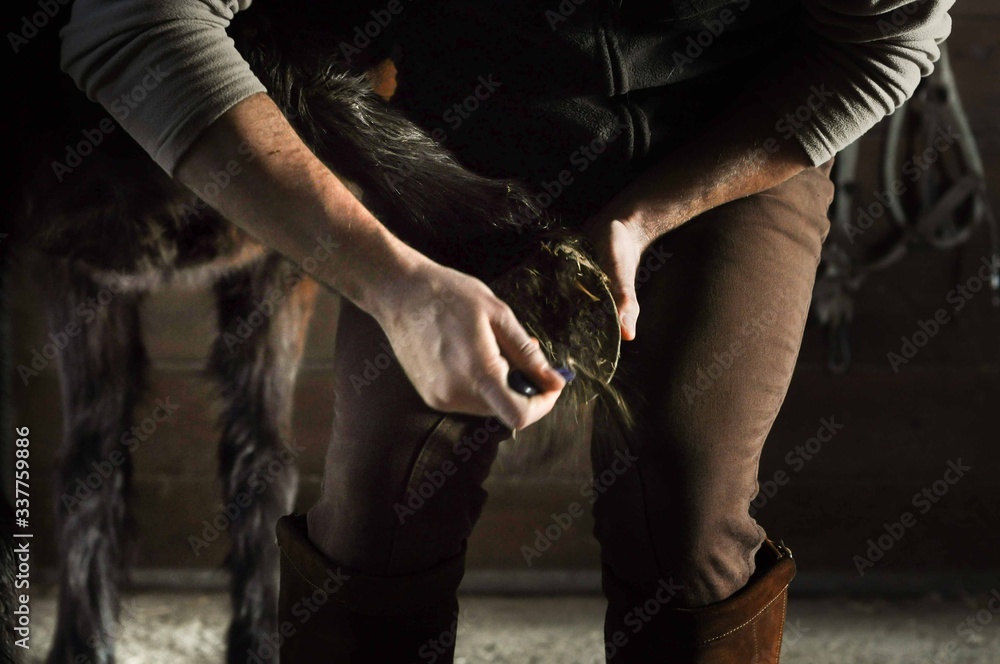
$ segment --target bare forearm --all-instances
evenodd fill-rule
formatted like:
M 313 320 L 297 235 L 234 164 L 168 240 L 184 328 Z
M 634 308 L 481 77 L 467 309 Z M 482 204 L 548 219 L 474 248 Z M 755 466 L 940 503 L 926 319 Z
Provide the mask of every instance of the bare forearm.
M 236 105 L 203 133 L 179 162 L 175 177 L 199 192 L 211 181 L 219 191 L 210 203 L 231 221 L 302 266 L 319 245 L 336 246 L 327 260 L 317 261 L 313 276 L 340 292 L 377 320 L 415 389 L 429 406 L 441 411 L 498 417 L 512 429 L 523 428 L 551 410 L 565 383 L 515 317 L 514 312 L 477 279 L 436 263 L 394 237 L 303 144 L 270 99 L 264 95 L 253 96 Z M 507 389 L 507 374 L 512 367 L 521 370 L 543 391 L 530 399 Z M 232 161 L 241 167 L 223 187 L 213 175 L 228 171 Z
M 267 95 L 255 95 L 236 105 L 203 133 L 178 164 L 175 177 L 195 191 L 214 194 L 207 201 L 230 221 L 300 265 L 316 265 L 312 275 L 370 313 L 378 306 L 379 294 L 393 282 L 405 278 L 406 271 L 423 257 L 390 234 L 326 166 L 305 146 Z
M 788 179 L 810 165 L 808 156 L 796 141 L 783 139 L 775 133 L 775 118 L 758 103 L 750 102 L 737 111 L 720 116 L 700 135 L 683 144 L 637 178 L 614 199 L 601 214 L 602 219 L 619 219 L 632 231 L 644 249 L 657 238 L 704 212 L 727 202 L 763 191 Z

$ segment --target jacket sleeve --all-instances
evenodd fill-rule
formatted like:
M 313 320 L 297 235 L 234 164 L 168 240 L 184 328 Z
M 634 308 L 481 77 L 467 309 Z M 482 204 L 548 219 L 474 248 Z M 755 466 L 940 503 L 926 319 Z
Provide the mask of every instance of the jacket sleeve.
M 787 56 L 770 66 L 761 78 L 766 84 L 756 87 L 760 99 L 776 113 L 775 138 L 798 141 L 815 165 L 821 164 L 861 136 L 879 121 L 899 108 L 913 93 L 922 77 L 929 74 L 940 56 L 939 45 L 951 32 L 951 21 L 948 11 L 955 0 L 802 0 L 802 10 L 795 42 Z
M 251 0 L 76 0 L 69 22 L 60 33 L 62 38 L 61 67 L 91 99 L 100 103 L 167 173 L 172 174 L 178 161 L 203 130 L 234 105 L 253 94 L 266 91 L 224 31 L 236 12 L 249 6 Z

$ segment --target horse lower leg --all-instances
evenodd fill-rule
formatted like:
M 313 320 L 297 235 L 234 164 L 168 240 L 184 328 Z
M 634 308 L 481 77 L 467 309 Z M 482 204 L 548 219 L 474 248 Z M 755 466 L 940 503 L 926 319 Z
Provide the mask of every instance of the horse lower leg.
M 59 357 L 64 415 L 64 432 L 57 483 L 57 524 L 60 552 L 60 591 L 57 628 L 49 662 L 56 663 L 87 661 L 102 664 L 113 662 L 114 631 L 120 608 L 119 592 L 124 568 L 128 514 L 126 500 L 131 478 L 131 455 L 122 438 L 131 423 L 133 409 L 142 392 L 147 358 L 140 338 L 139 295 L 115 293 L 105 305 L 103 298 L 111 292 L 66 265 L 50 271 L 49 329 L 68 340 Z
M 228 634 L 228 661 L 245 663 L 248 651 L 254 652 L 276 627 L 278 580 L 278 552 L 273 530 L 278 519 L 290 511 L 297 481 L 293 463 L 297 453 L 290 436 L 293 389 L 316 290 L 315 282 L 301 276 L 284 260 L 274 254 L 252 267 L 224 278 L 215 286 L 220 334 L 213 347 L 209 368 L 220 383 L 224 404 L 219 458 L 224 504 L 239 507 L 230 527 L 231 550 L 226 562 L 231 573 L 232 620 Z

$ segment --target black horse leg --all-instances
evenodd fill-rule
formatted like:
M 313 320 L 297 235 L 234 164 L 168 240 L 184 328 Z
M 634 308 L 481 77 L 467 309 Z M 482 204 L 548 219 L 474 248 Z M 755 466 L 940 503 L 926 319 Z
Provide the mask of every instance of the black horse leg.
M 264 637 L 276 629 L 278 582 L 278 555 L 274 531 L 277 519 L 291 511 L 297 480 L 294 463 L 299 451 L 290 435 L 293 390 L 316 289 L 315 282 L 300 277 L 286 261 L 273 254 L 254 266 L 220 279 L 216 286 L 220 334 L 213 347 L 210 368 L 220 383 L 224 402 L 221 420 L 222 436 L 219 457 L 224 503 L 235 517 L 229 527 L 231 547 L 227 562 L 231 575 L 232 620 L 228 635 L 228 662 L 244 662 L 264 644 Z
M 57 524 L 60 553 L 60 590 L 57 629 L 48 662 L 62 664 L 84 661 L 96 664 L 113 663 L 116 623 L 120 608 L 119 592 L 124 570 L 127 523 L 127 497 L 131 476 L 131 457 L 126 434 L 131 423 L 133 409 L 142 392 L 147 360 L 140 336 L 138 305 L 142 297 L 102 285 L 58 262 L 47 273 L 50 289 L 48 301 L 49 330 L 62 347 L 59 357 L 64 420 L 64 432 L 57 483 Z

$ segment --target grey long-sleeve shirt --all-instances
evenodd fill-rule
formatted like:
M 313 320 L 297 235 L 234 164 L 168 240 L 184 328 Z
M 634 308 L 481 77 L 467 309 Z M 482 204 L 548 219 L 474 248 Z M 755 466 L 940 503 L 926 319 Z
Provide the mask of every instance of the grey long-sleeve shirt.
M 404 51 L 399 99 L 403 107 L 471 163 L 494 175 L 524 175 L 538 185 L 558 176 L 560 165 L 573 171 L 574 147 L 587 145 L 595 135 L 616 149 L 607 151 L 610 164 L 621 165 L 647 154 L 672 135 L 688 133 L 704 107 L 696 100 L 709 98 L 714 106 L 728 99 L 718 88 L 748 85 L 776 112 L 775 139 L 797 140 L 816 165 L 825 161 L 903 103 L 939 57 L 938 45 L 950 33 L 949 0 L 677 0 L 646 5 L 604 0 L 578 4 L 521 0 L 440 1 L 388 0 L 376 9 L 392 8 Z M 76 0 L 69 24 L 63 29 L 62 67 L 91 98 L 103 104 L 168 174 L 202 131 L 234 104 L 265 89 L 247 66 L 224 31 L 236 12 L 248 8 L 251 0 Z M 491 168 L 489 156 L 506 147 L 511 153 L 507 166 Z M 133 102 L 136 86 L 143 86 L 142 100 L 120 113 L 123 98 Z M 468 95 L 484 97 L 469 112 Z

